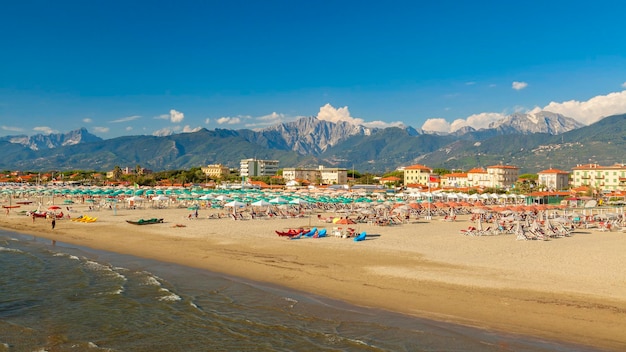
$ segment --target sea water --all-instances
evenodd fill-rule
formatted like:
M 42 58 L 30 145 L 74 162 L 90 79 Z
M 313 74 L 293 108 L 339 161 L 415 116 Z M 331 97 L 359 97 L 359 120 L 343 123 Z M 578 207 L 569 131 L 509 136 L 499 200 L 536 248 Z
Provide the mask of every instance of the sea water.
M 0 231 L 0 351 L 593 351 L 593 349 L 526 337 L 492 332 L 371 309 L 362 308 L 304 293 L 176 265 L 94 250 L 13 233 Z

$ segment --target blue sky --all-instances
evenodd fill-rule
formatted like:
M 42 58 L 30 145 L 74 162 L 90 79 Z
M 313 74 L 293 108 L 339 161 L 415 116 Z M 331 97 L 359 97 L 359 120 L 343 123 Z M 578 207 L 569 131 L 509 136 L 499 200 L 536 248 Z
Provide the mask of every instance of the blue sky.
M 619 1 L 386 1 L 76 1 L 54 1 L 5 1 L 0 16 L 0 136 L 70 131 L 82 127 L 105 139 L 124 135 L 177 133 L 202 128 L 259 128 L 304 116 L 316 116 L 330 120 L 348 120 L 370 126 L 404 125 L 446 132 L 467 124 L 479 128 L 510 113 L 549 109 L 588 124 L 608 115 L 626 112 L 626 28 L 623 24 L 626 3 Z

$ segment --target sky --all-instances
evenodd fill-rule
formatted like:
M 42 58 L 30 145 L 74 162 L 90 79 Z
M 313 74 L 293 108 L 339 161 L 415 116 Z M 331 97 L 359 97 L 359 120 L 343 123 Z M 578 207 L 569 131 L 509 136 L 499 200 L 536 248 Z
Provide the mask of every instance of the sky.
M 618 1 L 392 1 L 293 1 L 132 0 L 50 1 L 3 1 L 0 24 L 0 136 L 66 132 L 83 127 L 104 140 L 126 135 L 164 135 L 205 129 L 258 129 L 308 116 L 333 121 L 349 121 L 371 127 L 406 126 L 447 133 L 464 126 L 482 128 L 515 112 L 553 111 L 590 125 L 603 117 L 626 112 L 626 28 L 623 24 L 626 2 Z

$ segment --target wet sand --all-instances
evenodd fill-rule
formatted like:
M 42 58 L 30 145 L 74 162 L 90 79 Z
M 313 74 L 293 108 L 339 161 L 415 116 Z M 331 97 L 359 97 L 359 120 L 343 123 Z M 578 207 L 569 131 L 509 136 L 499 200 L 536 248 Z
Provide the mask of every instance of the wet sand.
M 543 241 L 517 241 L 513 235 L 475 237 L 460 235 L 460 230 L 473 225 L 467 216 L 458 216 L 455 222 L 417 220 L 407 224 L 388 226 L 365 224 L 349 225 L 359 231 L 367 231 L 368 239 L 361 242 L 335 237 L 292 240 L 277 236 L 273 231 L 297 227 L 325 227 L 330 231 L 336 225 L 320 222 L 314 214 L 311 218 L 238 220 L 206 218 L 213 210 L 200 210 L 198 219 L 188 220 L 189 211 L 184 208 L 155 209 L 151 208 L 87 211 L 86 207 L 78 205 L 70 215 L 76 217 L 83 214 L 99 218 L 95 223 L 81 223 L 66 219 L 58 220 L 53 231 L 50 221 L 18 215 L 14 208 L 8 216 L 0 215 L 0 227 L 63 242 L 185 265 L 288 287 L 337 299 L 363 306 L 381 308 L 401 313 L 495 330 L 535 336 L 618 351 L 626 348 L 626 233 L 579 230 L 569 237 Z M 144 226 L 130 225 L 125 220 L 164 218 L 164 223 Z

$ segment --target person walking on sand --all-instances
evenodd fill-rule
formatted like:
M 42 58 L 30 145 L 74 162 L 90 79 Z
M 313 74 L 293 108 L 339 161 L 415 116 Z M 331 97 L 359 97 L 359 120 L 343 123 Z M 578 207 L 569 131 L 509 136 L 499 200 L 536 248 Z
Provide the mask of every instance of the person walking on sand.
M 55 229 L 56 221 L 55 217 L 53 217 L 51 223 L 52 230 L 54 230 Z

